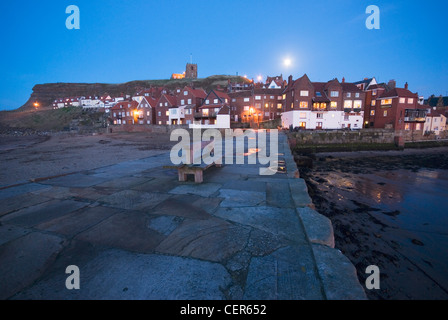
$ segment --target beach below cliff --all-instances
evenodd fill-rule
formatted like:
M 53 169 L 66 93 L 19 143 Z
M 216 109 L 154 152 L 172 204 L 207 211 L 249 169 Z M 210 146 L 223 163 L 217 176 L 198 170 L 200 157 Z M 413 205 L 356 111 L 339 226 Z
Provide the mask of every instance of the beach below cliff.
M 5 134 L 0 136 L 0 187 L 21 183 L 27 181 L 88 170 L 115 164 L 124 161 L 143 158 L 169 151 L 174 142 L 170 142 L 170 135 L 165 133 L 124 133 L 91 134 L 47 133 L 24 135 Z

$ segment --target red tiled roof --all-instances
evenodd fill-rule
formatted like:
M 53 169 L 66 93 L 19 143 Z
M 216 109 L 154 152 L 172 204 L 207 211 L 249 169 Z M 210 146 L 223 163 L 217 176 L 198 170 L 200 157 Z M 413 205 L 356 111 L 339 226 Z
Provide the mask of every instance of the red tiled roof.
M 139 104 L 138 103 L 137 101 L 121 101 L 118 103 L 113 107 L 111 109 L 115 110 L 119 109 L 133 108 L 137 108 Z M 130 104 L 130 108 L 129 106 Z M 121 105 L 121 108 L 120 107 Z
M 401 88 L 394 88 L 394 89 L 387 91 L 380 95 L 377 99 L 384 98 L 398 97 L 402 97 L 417 98 L 418 100 L 418 95 L 414 93 L 413 93 L 407 89 Z

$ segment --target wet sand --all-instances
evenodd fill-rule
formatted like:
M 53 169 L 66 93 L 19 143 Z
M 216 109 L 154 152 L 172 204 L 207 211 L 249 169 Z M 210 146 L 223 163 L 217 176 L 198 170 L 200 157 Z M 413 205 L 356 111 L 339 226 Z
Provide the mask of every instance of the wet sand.
M 309 191 L 317 210 L 331 219 L 335 230 L 336 247 L 342 251 L 355 265 L 361 283 L 365 283 L 367 266 L 376 265 L 380 268 L 381 276 L 380 290 L 367 290 L 367 294 L 370 299 L 448 299 L 448 213 L 446 201 L 448 197 L 448 147 L 434 149 L 415 149 L 402 151 L 337 153 L 317 154 L 312 168 L 300 168 L 301 175 L 307 182 Z
M 5 135 L 0 135 L 0 187 L 21 183 L 25 181 L 87 170 L 114 164 L 124 161 L 147 157 L 168 151 L 174 143 L 169 141 L 170 134 L 144 133 L 116 133 L 89 135 L 78 135 L 63 133 L 56 134 L 23 136 Z

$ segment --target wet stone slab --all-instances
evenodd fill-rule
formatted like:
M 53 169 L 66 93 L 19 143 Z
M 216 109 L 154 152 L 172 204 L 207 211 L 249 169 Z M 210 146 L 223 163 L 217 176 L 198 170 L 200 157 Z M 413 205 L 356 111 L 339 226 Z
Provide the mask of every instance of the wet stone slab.
M 221 208 L 214 213 L 214 215 L 223 219 L 230 220 L 241 224 L 246 225 L 280 236 L 284 237 L 296 242 L 305 243 L 306 241 L 305 235 L 302 227 L 294 209 L 261 206 L 259 207 L 235 208 Z
M 205 183 L 199 184 L 191 183 L 189 184 L 184 184 L 177 187 L 170 191 L 169 192 L 169 193 L 174 194 L 189 194 L 196 195 L 204 197 L 208 197 L 212 195 L 218 191 L 221 187 L 222 186 L 221 184 L 211 183 Z
M 220 189 L 218 197 L 225 199 L 221 203 L 220 207 L 252 207 L 262 205 L 266 203 L 266 193 L 260 192 L 255 192 L 238 190 L 226 189 Z
M 56 236 L 37 232 L 33 232 L 10 242 L 6 245 L 0 247 L 0 280 L 1 286 L 0 295 L 0 299 L 5 299 L 10 297 L 18 291 L 30 285 L 39 277 L 43 274 L 46 269 L 54 260 L 63 247 L 63 239 Z
M 124 189 L 130 189 L 134 187 L 144 183 L 152 179 L 148 179 L 140 177 L 134 177 L 130 176 L 132 177 L 125 177 L 112 180 L 100 184 L 95 187 L 97 188 L 101 188 Z
M 37 283 L 13 298 L 17 299 L 75 299 L 140 300 L 221 300 L 226 298 L 223 289 L 229 287 L 232 280 L 225 268 L 219 264 L 179 257 L 175 257 L 152 254 L 135 254 L 119 250 L 107 250 L 97 255 L 89 261 L 79 266 L 83 275 L 82 282 L 82 290 L 68 290 L 62 285 L 65 281 L 67 275 L 62 272 L 56 273 Z
M 91 187 L 99 184 L 103 183 L 109 179 L 97 177 L 92 177 L 94 176 L 78 173 L 75 174 L 72 174 L 47 180 L 40 182 L 41 184 L 48 185 L 68 187 L 83 188 Z
M 162 202 L 157 206 L 153 209 L 147 210 L 147 213 L 153 215 L 162 215 L 175 216 L 201 220 L 210 218 L 210 214 L 205 210 L 207 209 L 211 210 L 215 208 L 219 202 L 219 199 L 209 198 L 202 198 L 198 196 L 190 195 L 175 195 Z M 203 202 L 210 199 L 215 199 L 209 202 L 206 206 L 203 206 Z
M 124 211 L 124 212 L 116 214 L 86 231 L 79 234 L 75 239 L 106 246 L 128 250 L 136 252 L 147 253 L 152 252 L 157 245 L 165 238 L 162 234 L 148 227 L 149 225 L 149 217 L 145 214 L 140 212 Z
M 295 207 L 291 197 L 291 195 L 288 180 L 283 183 L 276 183 L 272 182 L 267 183 L 266 187 L 267 191 L 267 205 L 280 208 L 293 208 Z
M 250 229 L 234 225 L 219 219 L 210 219 L 206 220 L 186 220 L 165 240 L 156 248 L 157 252 L 180 256 L 182 256 L 217 262 L 225 260 L 237 252 L 243 249 L 246 244 L 249 235 Z
M 0 246 L 8 242 L 21 237 L 31 232 L 33 230 L 29 229 L 15 226 L 11 225 L 1 225 L 0 228 Z
M 151 177 L 151 178 L 146 177 L 147 181 L 142 184 L 136 186 L 131 188 L 132 189 L 137 191 L 152 192 L 166 193 L 171 190 L 178 186 L 179 184 L 175 178 L 169 177 L 159 178 L 161 177 L 155 178 Z
M 88 203 L 70 200 L 53 200 L 48 202 L 29 207 L 7 215 L 1 218 L 0 222 L 6 224 L 12 224 L 25 227 L 32 227 L 45 222 L 58 218 L 89 205 Z
M 155 230 L 161 234 L 167 236 L 171 234 L 183 221 L 184 219 L 179 217 L 173 216 L 159 216 L 161 217 L 156 217 L 151 219 L 148 224 L 148 228 Z
M 0 200 L 0 217 L 8 213 L 31 206 L 51 200 L 50 198 L 35 195 L 31 193 L 26 193 L 28 194 L 24 194 Z
M 315 271 L 315 266 L 310 249 L 306 246 L 289 246 L 278 250 L 268 256 L 256 258 L 252 258 L 249 269 L 244 295 L 244 299 L 251 300 L 311 300 L 324 298 L 321 291 L 321 285 Z
M 132 190 L 124 190 L 113 194 L 99 199 L 98 201 L 106 206 L 108 206 L 125 209 L 132 210 L 148 210 L 156 206 L 160 203 L 169 198 L 169 195 L 164 194 L 160 193 L 148 192 L 144 192 Z
M 0 200 L 6 199 L 7 198 L 16 196 L 26 194 L 30 192 L 39 190 L 43 189 L 47 189 L 50 187 L 48 186 L 35 183 L 29 183 L 22 185 L 8 188 L 1 190 L 0 191 Z
M 223 189 L 228 189 L 245 191 L 262 192 L 266 192 L 266 183 L 262 182 L 258 182 L 258 180 L 255 184 L 253 181 L 243 180 L 239 179 L 241 180 L 230 181 L 226 183 L 223 185 Z
M 111 208 L 107 207 L 89 207 L 52 220 L 38 225 L 35 227 L 38 229 L 49 231 L 69 236 L 73 236 L 95 225 L 113 215 L 121 211 L 120 209 Z

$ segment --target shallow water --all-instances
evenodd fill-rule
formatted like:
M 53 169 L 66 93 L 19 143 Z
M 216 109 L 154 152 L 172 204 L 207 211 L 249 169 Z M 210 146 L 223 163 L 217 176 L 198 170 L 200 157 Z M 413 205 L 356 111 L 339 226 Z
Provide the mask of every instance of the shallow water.
M 369 206 L 368 213 L 383 224 L 381 238 L 403 263 L 397 262 L 390 264 L 386 272 L 394 277 L 387 285 L 401 287 L 396 291 L 404 291 L 395 298 L 412 298 L 447 299 L 448 293 L 448 170 L 433 170 L 429 169 L 411 170 L 399 169 L 391 171 L 378 171 L 374 173 L 365 174 L 343 173 L 335 170 L 322 175 L 326 181 L 327 193 L 339 207 L 354 208 L 361 203 Z M 384 248 L 372 245 L 371 252 L 378 250 L 384 252 Z M 375 264 L 375 257 L 371 258 Z

